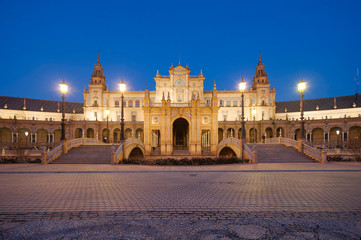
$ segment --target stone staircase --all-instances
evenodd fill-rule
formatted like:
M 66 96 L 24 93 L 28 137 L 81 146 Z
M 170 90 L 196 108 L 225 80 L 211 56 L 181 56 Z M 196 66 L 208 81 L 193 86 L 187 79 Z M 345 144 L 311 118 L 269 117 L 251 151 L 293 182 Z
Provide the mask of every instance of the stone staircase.
M 286 146 L 281 144 L 258 144 L 257 143 L 256 148 L 257 159 L 259 163 L 310 163 L 314 162 L 314 160 L 306 155 L 299 152 L 298 152 L 295 148 Z M 253 145 L 249 144 L 250 148 L 252 149 Z
M 110 164 L 111 158 L 111 145 L 102 145 L 99 144 L 95 145 L 82 145 L 78 147 L 74 148 L 73 148 L 63 155 L 53 161 L 54 164 Z

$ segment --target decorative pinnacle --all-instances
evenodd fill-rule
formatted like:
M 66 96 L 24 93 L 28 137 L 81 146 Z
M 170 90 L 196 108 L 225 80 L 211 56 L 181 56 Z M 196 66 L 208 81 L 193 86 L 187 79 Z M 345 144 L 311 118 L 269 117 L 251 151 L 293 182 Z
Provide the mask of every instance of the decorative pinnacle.
M 100 63 L 99 50 L 98 53 L 97 62 Z
M 261 62 L 261 51 L 259 51 L 259 62 Z

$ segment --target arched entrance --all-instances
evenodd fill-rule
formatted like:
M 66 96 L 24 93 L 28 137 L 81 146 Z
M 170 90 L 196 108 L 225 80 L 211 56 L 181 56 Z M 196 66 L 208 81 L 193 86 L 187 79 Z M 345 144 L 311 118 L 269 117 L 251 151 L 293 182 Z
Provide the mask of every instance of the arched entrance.
M 83 133 L 83 129 L 81 128 L 77 128 L 75 131 L 75 138 L 82 138 L 83 136 L 82 137 Z
M 189 146 L 189 126 L 188 121 L 183 118 L 179 118 L 175 120 L 173 124 L 173 149 L 176 150 L 188 150 Z
M 323 144 L 323 140 L 324 132 L 322 128 L 315 128 L 313 129 L 312 130 L 312 144 L 317 147 L 321 147 Z
M 285 137 L 284 129 L 282 127 L 278 127 L 280 128 L 277 128 L 276 133 L 276 137 Z
M 143 159 L 144 157 L 142 150 L 138 147 L 135 147 L 130 153 L 128 159 Z
M 106 128 L 102 130 L 102 141 L 105 143 L 109 143 L 110 133 L 109 129 Z
M 359 126 L 354 126 L 349 129 L 349 147 L 355 149 L 360 149 L 361 147 L 361 127 Z
M 94 138 L 94 130 L 92 128 L 88 128 L 86 134 L 87 138 Z
M 220 150 L 219 157 L 223 158 L 221 157 L 228 158 L 237 157 L 236 153 L 230 148 L 229 147 L 224 147 L 221 151 Z
M 269 127 L 265 129 L 265 138 L 273 138 L 273 132 L 272 128 Z

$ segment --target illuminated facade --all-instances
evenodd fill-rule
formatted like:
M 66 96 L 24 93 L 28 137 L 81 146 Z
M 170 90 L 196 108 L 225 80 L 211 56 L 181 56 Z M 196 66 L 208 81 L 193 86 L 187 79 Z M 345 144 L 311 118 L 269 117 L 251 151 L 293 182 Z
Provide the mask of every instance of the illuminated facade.
M 219 91 L 214 82 L 212 91 L 204 91 L 205 78 L 201 70 L 198 75 L 192 75 L 189 66 L 184 67 L 180 65 L 170 67 L 167 75 L 162 75 L 157 71 L 154 80 L 156 84 L 156 91 L 125 91 L 124 98 L 125 138 L 139 138 L 144 144 L 143 152 L 146 156 L 157 155 L 217 155 L 222 147 L 221 140 L 232 137 L 239 139 L 242 133 L 241 120 L 241 95 L 239 90 Z M 66 137 L 70 139 L 83 137 L 94 138 L 110 143 L 118 143 L 120 139 L 121 95 L 118 89 L 108 90 L 99 56 L 87 89 L 84 89 L 84 103 L 66 103 Z M 0 97 L 0 139 L 1 147 L 8 148 L 23 144 L 33 147 L 43 145 L 52 147 L 58 143 L 60 138 L 61 102 L 51 101 L 5 97 Z M 261 56 L 255 69 L 252 84 L 244 93 L 244 99 L 247 142 L 261 142 L 266 138 L 282 136 L 295 139 L 300 137 L 299 101 L 275 102 L 276 91 L 271 87 Z M 338 140 L 346 147 L 361 141 L 361 97 L 357 95 L 349 96 L 332 98 L 305 100 L 305 129 L 307 143 L 317 146 L 334 146 Z M 255 125 L 255 140 L 253 136 L 253 125 Z M 255 120 L 251 114 L 256 109 Z M 26 131 L 30 133 L 28 137 L 24 135 Z M 338 128 L 341 134 L 336 136 Z M 107 119 L 107 109 L 109 114 Z

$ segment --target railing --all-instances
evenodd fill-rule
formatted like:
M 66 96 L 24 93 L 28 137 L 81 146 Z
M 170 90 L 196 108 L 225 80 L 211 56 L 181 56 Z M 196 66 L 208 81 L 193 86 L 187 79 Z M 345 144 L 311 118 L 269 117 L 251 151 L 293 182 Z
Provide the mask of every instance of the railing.
M 317 161 L 321 161 L 322 159 L 322 151 L 318 149 L 312 147 L 308 145 L 304 144 L 303 146 L 303 150 L 304 154 L 305 154 L 317 160 Z
M 114 164 L 116 164 L 122 155 L 123 153 L 123 143 L 121 143 L 116 150 L 114 154 Z
M 230 138 L 226 138 L 221 141 L 218 145 L 218 147 L 217 145 L 218 149 L 224 145 L 227 144 L 235 144 L 235 145 L 240 147 L 241 141 L 239 139 L 232 137 L 228 137 Z
M 19 154 L 23 155 L 24 156 L 41 156 L 43 150 L 31 150 L 27 149 L 21 150 L 4 150 L 6 149 L 2 150 L 1 149 L 0 156 L 7 157 L 19 156 Z
M 47 152 L 46 161 L 47 163 L 51 163 L 51 162 L 62 154 L 63 154 L 64 150 L 64 144 L 62 141 L 62 143 L 58 145 L 58 146 L 48 153 Z
M 83 143 L 83 139 L 81 138 L 77 138 L 75 139 L 69 140 L 67 146 L 67 148 L 68 150 L 74 147 L 78 147 L 79 146 Z
M 332 149 L 324 148 L 326 149 L 322 149 L 328 154 L 326 155 L 360 155 L 361 153 L 361 151 L 357 149 L 344 149 L 336 148 Z
M 101 141 L 97 139 L 93 138 L 84 138 L 84 144 L 88 144 L 101 143 Z
M 133 138 L 128 138 L 125 143 L 125 149 L 126 149 L 132 144 L 137 144 L 144 148 L 144 143 L 137 138 L 135 138 L 131 137 Z
M 279 137 L 275 138 L 267 138 L 265 141 L 266 144 L 283 144 L 287 146 L 291 146 L 297 149 L 298 149 L 298 142 L 295 140 L 288 138 Z
M 246 155 L 246 159 L 247 157 L 250 161 L 251 162 L 255 161 L 253 159 L 253 152 L 246 143 L 245 145 L 244 143 L 243 148 L 244 154 Z

